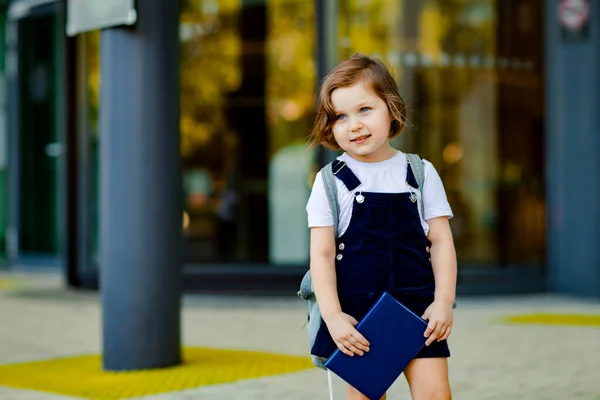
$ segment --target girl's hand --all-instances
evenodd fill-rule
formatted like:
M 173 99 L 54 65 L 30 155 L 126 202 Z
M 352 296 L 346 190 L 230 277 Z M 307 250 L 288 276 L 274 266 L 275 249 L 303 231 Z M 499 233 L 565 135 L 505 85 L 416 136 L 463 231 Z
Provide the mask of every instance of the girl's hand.
M 330 315 L 324 320 L 333 339 L 338 348 L 345 354 L 349 356 L 354 356 L 354 354 L 361 355 L 369 351 L 369 343 L 364 337 L 355 327 L 358 323 L 356 319 L 349 315 L 340 311 Z
M 426 310 L 423 315 L 422 318 L 428 321 L 428 326 L 424 334 L 428 339 L 425 344 L 428 346 L 436 340 L 438 341 L 446 340 L 450 335 L 453 323 L 453 314 L 452 303 L 448 304 L 441 301 L 434 301 Z

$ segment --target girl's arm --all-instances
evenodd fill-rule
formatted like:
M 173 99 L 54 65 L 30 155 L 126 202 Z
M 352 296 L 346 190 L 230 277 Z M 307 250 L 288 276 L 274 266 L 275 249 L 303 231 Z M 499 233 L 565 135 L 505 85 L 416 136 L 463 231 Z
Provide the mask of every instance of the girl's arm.
M 431 259 L 435 280 L 435 301 L 440 301 L 452 305 L 455 299 L 456 292 L 457 268 L 456 254 L 452 234 L 449 223 L 448 217 L 439 217 L 428 220 L 429 230 L 428 238 L 432 244 L 430 249 Z
M 368 350 L 369 342 L 355 328 L 358 322 L 351 316 L 342 312 L 337 290 L 337 285 L 335 265 L 335 244 L 334 227 L 311 227 L 310 254 L 310 266 L 312 283 L 322 317 L 336 345 L 341 351 L 350 356 L 356 354 L 361 355 Z
M 310 268 L 313 287 L 318 301 L 320 311 L 324 321 L 331 315 L 342 310 L 341 308 L 337 292 L 337 287 L 335 265 L 335 257 L 336 253 L 334 231 L 333 225 L 328 227 L 315 227 L 311 228 L 310 243 Z
M 447 217 L 438 217 L 427 220 L 429 227 L 429 231 L 428 238 L 431 243 L 430 254 L 435 282 L 435 290 L 434 301 L 424 313 L 423 318 L 428 320 L 428 327 L 424 335 L 428 338 L 426 345 L 430 344 L 435 340 L 440 341 L 448 338 L 452 329 L 453 321 L 452 309 L 456 294 L 457 268 L 456 254 L 449 222 Z

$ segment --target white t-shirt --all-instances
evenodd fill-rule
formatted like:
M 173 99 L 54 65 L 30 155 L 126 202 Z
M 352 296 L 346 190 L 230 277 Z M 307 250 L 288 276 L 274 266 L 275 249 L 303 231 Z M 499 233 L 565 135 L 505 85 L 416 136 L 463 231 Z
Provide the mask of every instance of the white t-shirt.
M 362 183 L 354 191 L 349 191 L 340 179 L 335 179 L 338 192 L 338 201 L 340 209 L 339 236 L 343 234 L 349 226 L 356 194 L 360 192 L 393 193 L 415 192 L 418 199 L 417 205 L 421 202 L 420 191 L 412 188 L 406 183 L 407 165 L 405 153 L 399 152 L 395 156 L 385 161 L 374 163 L 368 163 L 357 161 L 345 153 L 337 159 L 344 161 Z M 429 227 L 426 221 L 433 218 L 444 216 L 452 218 L 453 216 L 441 179 L 431 162 L 424 160 L 424 186 L 423 190 L 424 202 L 424 217 L 419 206 L 419 213 L 425 234 L 429 233 Z M 316 176 L 312 191 L 306 207 L 309 227 L 333 226 L 334 222 L 328 201 L 322 176 L 320 171 Z

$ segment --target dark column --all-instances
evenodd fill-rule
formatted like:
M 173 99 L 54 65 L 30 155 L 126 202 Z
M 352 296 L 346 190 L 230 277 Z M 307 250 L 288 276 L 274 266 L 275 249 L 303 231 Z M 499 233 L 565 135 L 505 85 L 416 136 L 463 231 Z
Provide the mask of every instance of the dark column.
M 497 60 L 520 60 L 530 66 L 527 70 L 512 67 L 496 69 L 497 79 L 496 116 L 498 131 L 496 142 L 500 171 L 505 171 L 508 165 L 518 166 L 520 170 L 518 178 L 502 174 L 497 183 L 496 193 L 497 217 L 496 222 L 497 232 L 496 239 L 499 263 L 502 268 L 510 268 L 517 265 L 542 265 L 545 259 L 544 228 L 536 213 L 522 210 L 533 210 L 535 204 L 543 204 L 545 198 L 544 177 L 544 155 L 545 141 L 544 128 L 545 110 L 543 78 L 545 73 L 543 40 L 544 22 L 541 2 L 532 0 L 503 0 L 496 5 L 497 22 L 496 35 Z
M 546 123 L 547 127 L 546 154 L 546 172 L 548 207 L 548 283 L 552 291 L 591 297 L 600 297 L 600 232 L 598 228 L 600 221 L 600 18 L 600 4 L 592 1 L 591 18 L 587 33 L 578 38 L 565 38 L 561 32 L 557 13 L 558 1 L 545 0 L 546 36 Z
M 103 367 L 108 370 L 129 370 L 166 367 L 180 363 L 180 310 L 181 190 L 179 139 L 178 22 L 178 1 L 137 0 L 138 22 L 134 28 L 107 29 L 101 33 L 101 69 L 102 73 L 100 159 L 101 179 L 100 268 L 103 314 Z
M 266 118 L 266 89 L 267 67 L 266 60 L 267 14 L 267 6 L 265 1 L 243 0 L 240 15 L 240 32 L 242 43 L 242 53 L 241 62 L 242 82 L 238 91 L 230 94 L 228 115 L 230 126 L 238 133 L 240 154 L 238 160 L 242 183 L 241 198 L 242 210 L 240 214 L 244 221 L 237 221 L 246 227 L 240 240 L 244 245 L 241 256 L 248 262 L 262 262 L 267 259 L 268 249 L 268 204 L 266 188 L 268 169 L 269 129 Z

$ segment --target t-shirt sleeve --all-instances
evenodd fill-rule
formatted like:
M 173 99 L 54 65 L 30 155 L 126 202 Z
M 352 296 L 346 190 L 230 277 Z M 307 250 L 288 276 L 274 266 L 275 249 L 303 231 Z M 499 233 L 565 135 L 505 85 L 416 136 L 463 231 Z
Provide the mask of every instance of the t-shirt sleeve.
M 334 223 L 330 206 L 328 201 L 322 176 L 320 170 L 316 176 L 306 208 L 308 219 L 308 227 L 318 227 L 333 226 Z
M 452 218 L 453 214 L 447 198 L 445 190 L 441 179 L 434 166 L 428 161 L 424 159 L 424 173 L 425 175 L 423 193 L 424 216 L 423 217 L 425 221 L 433 218 L 445 216 Z

